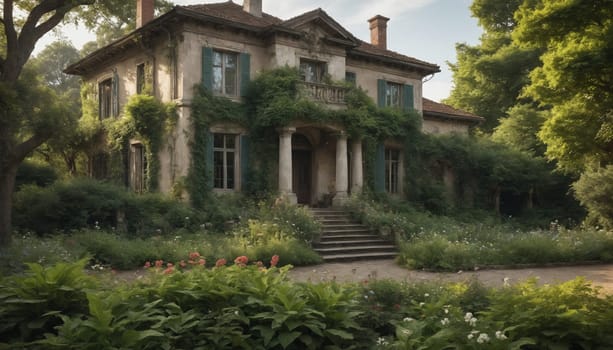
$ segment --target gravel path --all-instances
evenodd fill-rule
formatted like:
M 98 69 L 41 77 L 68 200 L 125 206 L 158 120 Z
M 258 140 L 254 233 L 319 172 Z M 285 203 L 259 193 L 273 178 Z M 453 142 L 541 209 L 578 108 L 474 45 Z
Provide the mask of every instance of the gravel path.
M 486 285 L 494 287 L 502 286 L 506 277 L 511 284 L 520 282 L 532 277 L 537 277 L 540 284 L 557 283 L 568 281 L 580 276 L 584 277 L 595 285 L 601 287 L 606 294 L 613 294 L 613 264 L 600 265 L 571 266 L 516 269 L 492 270 L 487 270 L 453 273 L 442 273 L 408 270 L 395 264 L 394 260 L 371 260 L 365 261 L 342 263 L 330 263 L 307 267 L 295 267 L 290 272 L 290 277 L 298 281 L 308 281 L 315 282 L 335 279 L 340 282 L 355 282 L 373 279 L 393 279 L 403 281 L 465 281 L 475 277 Z

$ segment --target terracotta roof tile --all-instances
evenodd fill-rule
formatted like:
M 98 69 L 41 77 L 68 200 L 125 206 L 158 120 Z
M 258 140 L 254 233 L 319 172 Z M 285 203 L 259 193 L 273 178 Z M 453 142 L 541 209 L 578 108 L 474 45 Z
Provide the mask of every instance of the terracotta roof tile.
M 431 113 L 435 114 L 434 116 L 441 115 L 448 116 L 452 118 L 457 118 L 462 119 L 473 120 L 476 122 L 484 120 L 484 118 L 465 111 L 460 110 L 445 104 L 439 103 L 426 98 L 422 98 L 423 103 L 422 106 L 424 115 Z
M 262 17 L 255 16 L 243 10 L 242 6 L 234 3 L 231 1 L 226 1 L 228 2 L 219 3 L 179 6 L 181 7 L 195 12 L 199 12 L 211 16 L 221 18 L 226 20 L 263 28 L 271 25 L 280 24 L 282 20 L 274 16 L 262 12 Z

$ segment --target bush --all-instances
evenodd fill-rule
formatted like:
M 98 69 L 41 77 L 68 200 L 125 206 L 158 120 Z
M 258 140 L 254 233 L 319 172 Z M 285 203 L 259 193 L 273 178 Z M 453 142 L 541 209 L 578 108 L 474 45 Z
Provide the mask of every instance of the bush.
M 58 179 L 58 175 L 52 167 L 48 165 L 40 164 L 36 162 L 26 160 L 19 165 L 15 180 L 15 187 L 16 191 L 25 185 L 35 185 L 41 187 L 45 187 L 51 185 Z
M 606 227 L 613 228 L 613 165 L 608 165 L 607 167 L 596 170 L 588 170 L 583 173 L 578 181 L 573 184 L 573 189 L 576 195 L 581 204 L 586 207 L 593 220 Z

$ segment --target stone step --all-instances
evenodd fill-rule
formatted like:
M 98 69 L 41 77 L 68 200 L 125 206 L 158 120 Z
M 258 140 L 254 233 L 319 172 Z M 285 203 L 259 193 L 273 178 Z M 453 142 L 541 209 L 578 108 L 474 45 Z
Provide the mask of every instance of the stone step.
M 326 229 L 331 229 L 329 230 L 338 229 L 366 229 L 368 228 L 364 225 L 359 223 L 326 223 L 324 224 L 320 225 Z
M 318 242 L 314 245 L 316 248 L 337 247 L 347 247 L 367 245 L 373 245 L 385 243 L 385 244 L 389 244 L 389 242 L 383 241 L 377 237 L 367 239 L 358 239 L 336 240 L 327 240 Z
M 395 252 L 395 246 L 381 242 L 381 244 L 375 244 L 360 246 L 355 246 L 355 245 L 343 247 L 338 247 L 314 248 L 315 251 L 323 255 L 338 254 L 360 253 L 367 252 L 389 252 L 387 251 Z
M 322 232 L 322 236 L 328 235 L 349 234 L 370 234 L 372 233 L 370 229 L 365 228 L 361 229 L 342 229 L 337 228 L 333 229 L 323 229 Z
M 320 242 L 334 241 L 361 240 L 380 240 L 380 239 L 377 235 L 369 234 L 341 234 L 337 235 L 324 235 L 320 237 Z
M 370 253 L 348 254 L 341 254 L 325 255 L 321 256 L 326 263 L 335 262 L 342 262 L 363 260 L 380 259 L 392 259 L 397 256 L 397 252 L 368 252 Z

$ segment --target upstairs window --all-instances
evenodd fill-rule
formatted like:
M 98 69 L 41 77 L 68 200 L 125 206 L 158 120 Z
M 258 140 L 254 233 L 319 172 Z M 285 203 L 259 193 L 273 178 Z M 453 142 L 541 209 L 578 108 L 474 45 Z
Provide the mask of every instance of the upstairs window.
M 235 189 L 237 175 L 237 167 L 236 163 L 237 159 L 237 141 L 238 135 L 232 134 L 225 134 L 217 133 L 213 135 L 213 184 L 215 189 L 221 189 L 228 190 Z
M 212 89 L 215 94 L 223 95 L 236 96 L 238 95 L 238 55 L 235 53 L 217 51 L 213 51 L 213 74 Z
M 104 119 L 108 118 L 112 116 L 113 94 L 113 83 L 111 77 L 99 83 L 99 118 Z
M 402 86 L 403 85 L 389 82 L 386 82 L 385 99 L 385 107 L 402 107 Z
M 136 93 L 141 95 L 144 91 L 145 87 L 145 63 L 142 63 L 137 65 L 136 76 Z
M 320 83 L 323 81 L 326 70 L 326 66 L 325 62 L 313 61 L 314 60 L 300 59 L 300 72 L 302 80 L 306 82 L 315 83 Z

